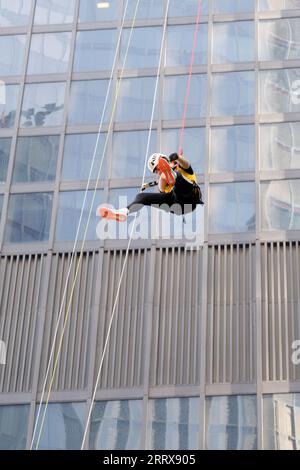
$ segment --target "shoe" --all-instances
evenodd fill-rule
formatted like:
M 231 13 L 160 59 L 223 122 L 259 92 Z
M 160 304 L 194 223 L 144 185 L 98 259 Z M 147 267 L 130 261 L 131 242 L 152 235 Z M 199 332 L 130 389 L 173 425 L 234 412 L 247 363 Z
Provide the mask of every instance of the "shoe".
M 157 167 L 160 172 L 165 174 L 167 183 L 169 185 L 174 185 L 175 183 L 175 176 L 173 171 L 166 159 L 161 157 L 158 162 Z
M 121 209 L 117 210 L 109 208 L 103 207 L 101 207 L 99 212 L 100 216 L 109 220 L 115 220 L 119 222 L 124 222 L 127 220 L 128 216 L 128 209 Z

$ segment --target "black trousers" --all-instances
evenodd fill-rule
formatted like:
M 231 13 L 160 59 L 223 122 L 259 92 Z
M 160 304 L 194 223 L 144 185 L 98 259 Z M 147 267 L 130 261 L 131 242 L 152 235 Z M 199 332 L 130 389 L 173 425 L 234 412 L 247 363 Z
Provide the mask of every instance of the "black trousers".
M 178 171 L 177 174 L 175 185 L 173 189 L 170 193 L 139 193 L 134 200 L 128 207 L 130 213 L 136 212 L 144 206 L 153 206 L 162 210 L 173 213 L 177 215 L 181 215 L 193 212 L 199 203 L 196 198 L 192 184 L 187 181 Z

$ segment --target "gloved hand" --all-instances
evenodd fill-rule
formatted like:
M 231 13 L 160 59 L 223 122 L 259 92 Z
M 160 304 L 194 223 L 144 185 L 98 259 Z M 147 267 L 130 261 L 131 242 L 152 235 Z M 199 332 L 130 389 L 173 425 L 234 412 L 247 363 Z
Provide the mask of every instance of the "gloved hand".
M 172 153 L 169 157 L 169 161 L 171 162 L 176 161 L 179 157 L 180 156 L 176 153 Z

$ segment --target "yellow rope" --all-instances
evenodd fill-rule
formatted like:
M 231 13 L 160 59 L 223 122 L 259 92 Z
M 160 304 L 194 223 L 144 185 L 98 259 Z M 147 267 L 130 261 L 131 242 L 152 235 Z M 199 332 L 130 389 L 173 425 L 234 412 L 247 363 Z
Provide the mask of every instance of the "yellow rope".
M 120 277 L 114 304 L 113 307 L 105 342 L 96 380 L 85 429 L 81 450 L 83 450 L 88 431 L 89 424 L 91 416 L 92 410 L 96 397 L 98 386 L 100 379 L 102 367 L 108 343 L 113 320 L 115 314 L 123 277 L 127 263 L 130 248 L 137 218 L 137 214 L 135 214 L 134 221 L 132 227 L 128 244 L 125 254 L 125 258 L 122 269 Z M 167 3 L 165 16 L 163 30 L 159 61 L 156 79 L 152 109 L 147 143 L 144 165 L 143 177 L 141 187 L 141 189 L 145 180 L 147 157 L 149 152 L 151 135 L 152 130 L 158 85 L 160 70 L 162 61 L 164 41 L 167 25 L 168 14 L 169 8 L 169 4 L 170 0 L 168 0 Z
M 79 259 L 77 265 L 75 276 L 72 285 L 71 292 L 61 336 L 51 378 L 47 397 L 43 414 L 42 421 L 36 445 L 36 449 L 38 449 L 44 425 L 48 405 L 54 380 L 59 358 L 66 327 L 70 312 L 70 309 L 79 271 L 81 263 L 89 224 L 94 203 L 101 172 L 101 165 L 98 173 L 94 192 L 87 221 Z M 128 54 L 132 35 L 135 24 L 140 0 L 137 0 L 137 2 L 131 28 L 126 51 L 120 77 L 116 86 L 116 92 L 107 134 L 103 152 L 103 156 L 105 155 L 109 134 L 112 126 L 120 89 L 121 81 L 123 77 Z

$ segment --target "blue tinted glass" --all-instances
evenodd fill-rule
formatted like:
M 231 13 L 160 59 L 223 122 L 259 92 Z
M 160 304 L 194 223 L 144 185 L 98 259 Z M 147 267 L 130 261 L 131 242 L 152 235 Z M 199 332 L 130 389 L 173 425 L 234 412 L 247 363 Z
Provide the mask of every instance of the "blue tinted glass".
M 169 26 L 167 32 L 167 44 L 165 56 L 165 66 L 173 67 L 174 66 L 189 66 L 191 62 L 195 30 L 195 25 L 178 25 L 174 26 Z M 208 31 L 207 24 L 201 24 L 199 27 L 194 62 L 195 65 L 200 64 L 207 64 Z
M 254 114 L 255 110 L 255 76 L 254 72 L 229 72 L 231 73 L 215 74 L 213 75 L 211 112 L 213 116 L 240 115 L 245 115 Z
M 17 101 L 20 87 L 17 85 L 8 85 L 3 81 L 0 80 L 0 128 L 11 128 L 14 126 L 16 113 Z
M 116 121 L 149 121 L 151 116 L 154 96 L 155 82 L 155 77 L 144 77 L 140 78 L 136 78 L 122 79 L 116 114 Z M 157 95 L 156 106 L 156 112 L 157 108 L 158 96 Z
M 270 21 L 261 21 L 259 25 L 259 60 L 291 60 L 300 58 L 300 44 L 299 42 L 300 18 L 289 18 L 285 19 L 282 19 Z
M 31 182 L 54 181 L 56 174 L 56 169 L 59 146 L 59 136 L 40 136 L 36 137 L 19 137 L 17 145 L 14 170 L 13 175 L 13 182 Z
M 38 447 L 39 450 L 80 450 L 82 443 L 84 431 L 85 403 L 50 403 L 47 408 L 40 441 Z M 39 436 L 42 417 L 44 413 L 45 405 L 42 405 L 40 414 L 39 423 L 37 427 L 36 438 L 34 441 L 34 450 L 37 445 L 37 436 Z
M 176 450 L 199 449 L 199 433 L 200 399 L 196 398 L 180 398 L 158 399 L 149 401 L 148 430 L 148 449 L 159 450 L 169 449 Z
M 205 153 L 205 127 L 201 128 L 185 128 L 184 133 L 184 155 L 186 159 L 190 162 L 195 172 L 200 173 L 204 173 Z M 162 135 L 161 140 L 162 140 L 161 149 L 162 153 L 169 155 L 174 152 L 179 152 L 179 144 L 181 129 L 166 129 L 162 131 Z
M 188 79 L 187 75 L 181 75 L 183 76 L 165 77 L 164 86 L 163 119 L 182 119 L 184 114 L 184 106 L 185 102 Z M 187 113 L 187 118 L 199 118 L 205 116 L 206 112 L 207 88 L 207 77 L 204 73 L 200 75 L 193 75 L 191 80 L 190 97 Z
M 104 1 L 86 0 L 80 0 L 79 22 L 86 22 L 105 21 L 116 20 L 118 17 L 120 2 L 117 0 Z
M 252 232 L 255 231 L 256 222 L 255 211 L 255 183 L 249 182 L 242 182 L 240 183 L 234 183 L 214 184 L 210 186 L 210 212 L 209 229 L 210 233 Z
M 206 399 L 206 449 L 211 450 L 255 450 L 257 447 L 257 425 L 256 396 L 246 396 L 228 396 L 210 397 Z
M 149 19 L 150 18 L 161 18 L 163 15 L 163 9 L 164 5 L 162 0 L 140 0 L 138 6 L 136 18 L 140 19 L 141 18 Z M 129 0 L 126 15 L 126 19 L 132 19 L 134 16 L 137 4 L 137 0 Z M 128 0 L 124 0 L 124 8 L 125 10 L 126 1 Z
M 74 62 L 74 71 L 80 72 L 85 71 L 110 70 L 112 68 L 115 52 L 116 30 L 98 30 L 96 31 L 81 31 L 77 33 Z
M 96 152 L 91 177 L 92 180 L 96 180 L 98 175 L 101 163 L 100 179 L 103 179 L 107 177 L 107 163 L 108 165 L 107 151 L 104 157 L 103 162 L 101 165 L 106 137 L 106 134 L 101 134 L 97 145 L 97 134 L 75 134 L 66 136 L 63 161 L 62 178 L 65 181 L 80 180 L 87 180 L 89 176 L 90 171 L 94 154 Z
M 300 112 L 300 69 L 286 69 L 284 70 L 272 70 L 260 72 L 260 113 L 274 113 Z
M 83 206 L 85 191 L 71 191 L 67 192 L 61 192 L 59 198 L 59 204 L 56 228 L 56 241 L 74 241 L 77 232 L 81 213 Z M 93 205 L 87 231 L 86 240 L 97 240 L 96 228 L 99 218 L 96 213 L 97 208 L 102 202 L 102 191 L 97 191 Z M 79 232 L 78 240 L 83 240 L 86 227 L 93 198 L 94 191 L 88 191 L 88 193 L 84 207 L 82 219 Z
M 73 22 L 74 12 L 76 0 L 37 0 L 35 9 L 34 24 L 52 24 L 71 23 Z
M 299 180 L 284 180 L 282 181 L 273 181 L 261 184 L 261 208 L 262 212 L 261 217 L 263 230 L 300 230 L 300 210 L 299 212 L 300 203 Z
M 215 23 L 213 27 L 213 63 L 241 62 L 254 61 L 255 57 L 255 29 L 253 21 L 241 21 L 239 22 Z
M 9 160 L 11 144 L 11 138 L 1 138 L 0 141 L 0 184 L 6 181 L 7 175 L 8 164 Z
M 170 4 L 169 13 L 170 16 L 179 17 L 187 16 L 196 17 L 197 15 L 199 2 L 195 0 L 170 0 Z M 202 0 L 201 9 L 201 15 L 208 15 L 208 8 L 209 0 Z
M 64 112 L 65 92 L 65 83 L 42 83 L 37 84 L 29 84 L 25 85 L 25 89 L 22 107 L 21 118 L 21 127 L 57 126 L 61 124 Z
M 125 66 L 128 68 L 145 68 L 158 67 L 162 35 L 162 27 L 148 27 L 146 28 L 134 28 L 131 38 Z M 121 49 L 120 64 L 123 65 L 130 35 L 130 29 L 124 29 L 122 36 Z
M 286 10 L 293 9 L 299 9 L 300 5 L 299 0 L 279 0 L 273 1 L 275 0 L 259 0 L 259 10 L 283 10 L 288 9 Z
M 29 17 L 31 9 L 32 0 L 1 0 L 0 5 L 0 27 L 15 26 L 20 26 L 27 25 L 29 21 Z
M 147 144 L 149 131 L 133 131 L 131 132 L 118 132 L 114 134 L 113 145 L 112 173 L 111 176 L 113 178 L 138 177 L 143 175 L 145 162 L 148 157 L 145 153 L 147 148 Z M 156 132 L 151 132 L 149 155 L 155 152 L 156 148 Z
M 290 123 L 284 123 L 268 125 L 264 125 L 260 127 L 260 155 L 261 169 L 264 170 L 299 169 L 300 167 L 300 122 L 292 122 Z
M 0 59 L 0 74 L 3 78 L 3 76 L 16 75 L 21 75 L 24 61 L 25 50 L 26 36 L 24 35 L 12 35 L 10 36 L 0 36 L 0 48 L 1 52 Z
M 9 201 L 8 211 L 5 234 L 5 242 L 10 243 L 43 242 L 49 240 L 49 234 L 52 206 L 52 201 L 53 197 L 52 193 L 35 193 L 33 194 L 23 194 L 11 195 Z
M 113 450 L 137 449 L 141 449 L 141 443 L 143 416 L 143 404 L 142 400 L 118 401 L 101 402 L 95 403 L 93 410 L 91 419 L 90 440 L 90 450 L 110 449 Z
M 225 13 L 246 12 L 254 12 L 255 10 L 255 0 L 213 0 L 213 9 L 214 13 Z
M 108 80 L 92 80 L 90 81 L 78 81 L 72 82 L 70 100 L 68 121 L 69 125 L 90 124 L 99 124 L 102 114 L 108 87 Z M 108 120 L 109 112 L 108 113 L 109 105 L 106 112 L 106 120 Z
M 243 125 L 241 126 L 228 126 L 216 127 L 211 129 L 211 150 L 210 159 L 211 157 L 210 167 L 212 172 L 227 172 L 249 171 L 254 170 L 255 162 L 255 130 L 254 126 Z
M 24 450 L 26 447 L 27 430 L 29 415 L 30 405 L 7 405 L 5 406 L 0 406 L 0 450 Z
M 41 74 L 60 73 L 64 73 L 68 70 L 68 66 L 70 57 L 70 53 L 71 33 L 50 33 L 48 34 L 35 34 L 32 36 L 30 50 L 28 67 L 27 72 L 29 74 Z

